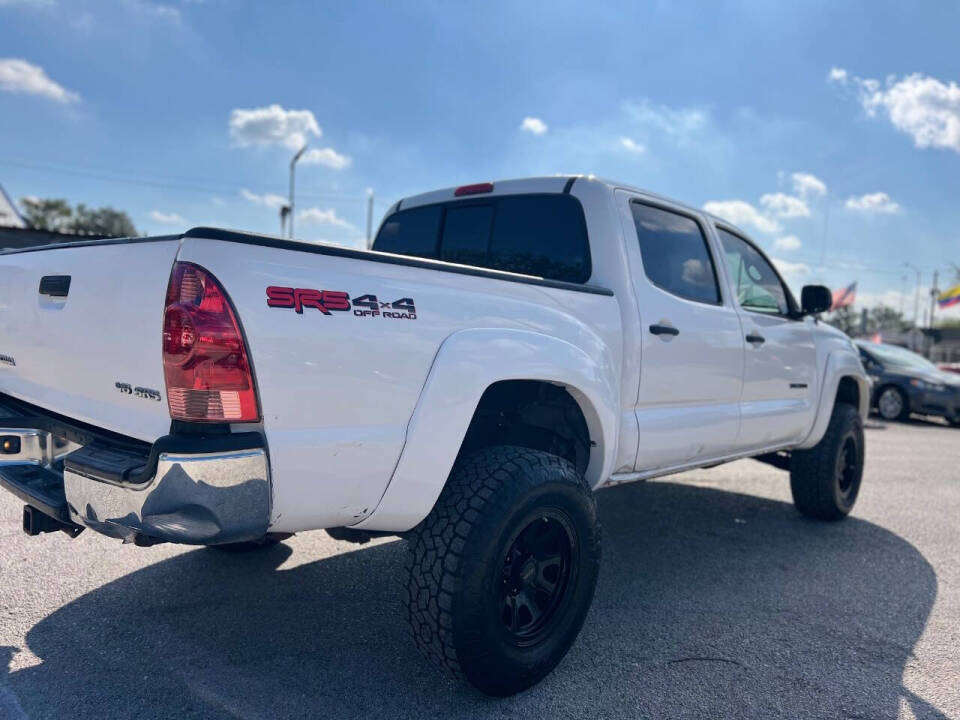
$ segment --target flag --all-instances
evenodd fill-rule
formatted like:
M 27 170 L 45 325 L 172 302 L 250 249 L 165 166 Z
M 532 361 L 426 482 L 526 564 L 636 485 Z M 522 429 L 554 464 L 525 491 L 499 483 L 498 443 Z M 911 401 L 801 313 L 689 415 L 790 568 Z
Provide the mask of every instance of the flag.
M 960 303 L 960 284 L 959 284 L 941 293 L 938 297 L 938 306 L 941 308 L 946 308 L 951 307 Z
M 856 290 L 857 282 L 855 282 L 844 289 L 834 291 L 832 301 L 831 310 L 835 310 L 844 307 L 852 306 L 856 298 Z

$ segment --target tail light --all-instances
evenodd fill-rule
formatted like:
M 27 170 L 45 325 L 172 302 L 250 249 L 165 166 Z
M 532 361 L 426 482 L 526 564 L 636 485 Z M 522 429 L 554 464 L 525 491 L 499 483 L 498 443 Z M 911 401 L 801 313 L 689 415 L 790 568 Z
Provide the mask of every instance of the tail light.
M 178 261 L 174 266 L 167 291 L 163 331 L 163 356 L 167 396 L 171 419 L 195 422 L 242 422 L 258 420 L 260 415 L 246 346 L 238 323 L 226 293 L 213 275 L 197 265 Z

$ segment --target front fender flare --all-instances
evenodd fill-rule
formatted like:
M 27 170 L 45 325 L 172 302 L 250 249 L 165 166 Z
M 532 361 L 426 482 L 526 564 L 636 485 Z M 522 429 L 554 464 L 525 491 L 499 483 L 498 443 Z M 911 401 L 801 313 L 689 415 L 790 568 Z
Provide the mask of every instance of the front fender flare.
M 798 449 L 808 449 L 816 445 L 822 438 L 827 430 L 837 396 L 840 380 L 844 377 L 850 377 L 858 383 L 859 391 L 859 412 L 862 419 L 866 420 L 870 404 L 871 388 L 858 357 L 850 352 L 836 349 L 827 356 L 817 412 L 812 429 L 802 443 L 798 445 Z
M 564 385 L 581 407 L 594 443 L 585 477 L 593 488 L 610 474 L 616 453 L 619 390 L 618 371 L 608 348 L 597 342 L 590 353 L 564 340 L 533 331 L 500 329 L 469 329 L 452 334 L 441 345 L 408 425 L 405 443 L 397 465 L 382 498 L 373 513 L 353 527 L 375 530 L 404 531 L 417 525 L 430 512 L 445 484 L 476 408 L 485 390 L 493 383 L 505 380 L 537 380 Z

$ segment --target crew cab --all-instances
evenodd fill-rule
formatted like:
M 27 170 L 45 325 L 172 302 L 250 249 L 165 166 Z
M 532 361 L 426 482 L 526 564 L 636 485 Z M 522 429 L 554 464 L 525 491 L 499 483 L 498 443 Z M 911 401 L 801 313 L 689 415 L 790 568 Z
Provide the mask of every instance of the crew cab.
M 388 210 L 370 251 L 201 227 L 178 235 L 57 245 L 0 253 L 0 484 L 24 500 L 24 529 L 31 534 L 61 529 L 73 537 L 85 528 L 140 545 L 167 542 L 252 549 L 313 528 L 356 542 L 384 532 L 407 538 L 405 609 L 418 648 L 439 666 L 490 694 L 507 695 L 531 686 L 552 670 L 575 640 L 591 602 L 600 560 L 600 536 L 594 494 L 606 487 L 753 456 L 788 471 L 796 508 L 806 516 L 835 521 L 850 513 L 861 485 L 869 389 L 857 350 L 845 336 L 815 319 L 831 302 L 827 288 L 808 285 L 797 302 L 769 259 L 741 229 L 699 210 L 623 184 L 584 176 L 556 176 L 467 185 L 404 198 Z

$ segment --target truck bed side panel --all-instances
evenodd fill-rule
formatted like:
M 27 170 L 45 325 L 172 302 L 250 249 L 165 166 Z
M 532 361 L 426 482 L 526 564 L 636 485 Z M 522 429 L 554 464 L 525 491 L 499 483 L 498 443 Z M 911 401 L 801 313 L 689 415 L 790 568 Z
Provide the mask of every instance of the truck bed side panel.
M 404 444 L 408 423 L 443 339 L 458 330 L 471 327 L 528 329 L 558 337 L 601 356 L 597 359 L 619 372 L 621 318 L 613 297 L 419 268 L 262 246 L 187 237 L 179 259 L 198 263 L 215 273 L 236 305 L 248 341 L 260 396 L 274 482 L 274 529 L 285 531 L 356 524 L 373 512 L 390 480 Z M 374 295 L 380 304 L 412 300 L 416 315 L 380 306 L 378 315 L 363 315 L 367 304 L 324 313 L 314 307 L 292 308 L 268 307 L 266 288 L 272 286 L 348 293 L 351 301 Z

